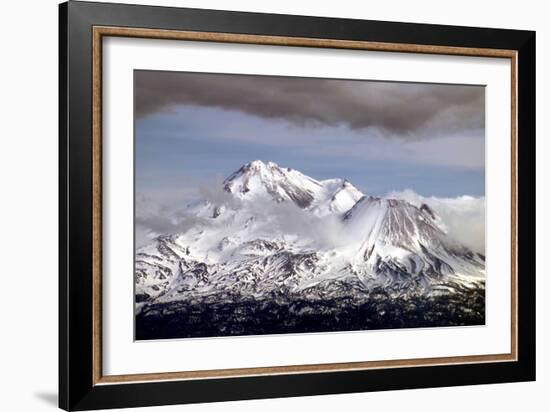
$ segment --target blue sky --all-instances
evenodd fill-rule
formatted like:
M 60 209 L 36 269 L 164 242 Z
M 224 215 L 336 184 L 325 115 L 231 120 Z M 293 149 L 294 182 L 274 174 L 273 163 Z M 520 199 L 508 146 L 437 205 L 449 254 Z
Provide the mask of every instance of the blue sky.
M 357 82 L 329 84 L 337 97 L 329 104 L 317 104 L 324 94 L 309 98 L 304 90 L 289 104 L 293 111 L 285 111 L 286 97 L 248 86 L 247 79 L 253 76 L 240 76 L 240 89 L 220 90 L 219 95 L 211 91 L 217 84 L 225 86 L 231 78 L 218 76 L 205 84 L 195 80 L 210 75 L 186 74 L 169 78 L 179 87 L 167 87 L 168 93 L 157 93 L 163 80 L 161 74 L 148 78 L 136 78 L 136 121 L 135 125 L 136 191 L 144 196 L 184 201 L 199 196 L 199 187 L 216 184 L 246 163 L 256 159 L 275 162 L 284 167 L 291 167 L 319 180 L 336 177 L 348 179 L 365 193 L 381 196 L 391 191 L 411 189 L 424 196 L 453 197 L 463 195 L 484 196 L 484 115 L 476 113 L 484 108 L 484 88 L 468 89 L 466 94 L 461 86 L 441 86 L 441 92 L 435 84 L 427 88 L 417 85 L 412 89 L 401 83 L 383 84 L 365 90 L 370 97 L 368 102 L 357 98 Z M 183 98 L 187 91 L 186 84 L 191 84 L 194 92 Z M 242 104 L 241 95 L 251 99 L 253 103 Z M 285 80 L 272 86 L 278 93 Z M 201 98 L 202 88 L 209 89 L 207 97 Z M 270 95 L 277 99 L 277 106 L 271 104 Z M 377 100 L 384 109 L 378 110 Z M 338 109 L 331 112 L 331 104 Z M 170 97 L 170 90 L 177 91 Z M 295 102 L 304 99 L 301 105 Z

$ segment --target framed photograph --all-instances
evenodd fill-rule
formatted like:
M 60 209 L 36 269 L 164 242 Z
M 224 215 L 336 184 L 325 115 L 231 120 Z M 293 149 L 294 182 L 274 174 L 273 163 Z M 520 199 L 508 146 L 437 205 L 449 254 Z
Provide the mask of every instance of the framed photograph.
M 60 5 L 60 408 L 78 410 L 524 381 L 535 380 L 535 32 L 524 31 L 96 3 L 70 2 Z

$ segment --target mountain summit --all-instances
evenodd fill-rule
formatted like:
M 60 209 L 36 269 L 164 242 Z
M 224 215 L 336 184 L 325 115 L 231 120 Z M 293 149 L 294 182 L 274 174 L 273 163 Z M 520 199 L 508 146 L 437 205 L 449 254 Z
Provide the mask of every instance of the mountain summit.
M 272 162 L 265 163 L 259 160 L 255 160 L 243 166 L 224 181 L 224 189 L 242 198 L 251 198 L 267 194 L 273 198 L 276 202 L 281 202 L 286 200 L 290 200 L 300 207 L 305 208 L 311 205 L 315 198 L 315 195 L 321 190 L 322 186 L 319 182 L 297 171 L 290 169 L 284 169 Z
M 318 214 L 327 214 L 337 212 L 344 212 L 353 206 L 364 194 L 346 180 L 340 179 L 332 179 L 319 181 L 307 176 L 296 170 L 288 168 L 283 168 L 273 162 L 264 163 L 260 160 L 255 160 L 243 166 L 223 181 L 224 190 L 241 199 L 249 200 L 261 198 L 269 198 L 278 203 L 289 201 L 304 209 L 309 209 Z
M 485 256 L 476 253 L 450 237 L 436 212 L 426 205 L 415 206 L 403 200 L 366 196 L 348 181 L 343 179 L 316 180 L 296 170 L 281 167 L 275 163 L 256 160 L 243 166 L 224 180 L 220 190 L 228 198 L 228 202 L 217 204 L 207 201 L 185 211 L 182 219 L 186 230 L 161 236 L 149 245 L 136 250 L 136 299 L 139 307 L 149 304 L 191 301 L 211 297 L 217 301 L 233 301 L 244 298 L 259 299 L 321 299 L 348 298 L 362 300 L 368 299 L 372 291 L 382 289 L 396 296 L 431 295 L 451 292 L 457 288 L 475 287 L 485 281 Z

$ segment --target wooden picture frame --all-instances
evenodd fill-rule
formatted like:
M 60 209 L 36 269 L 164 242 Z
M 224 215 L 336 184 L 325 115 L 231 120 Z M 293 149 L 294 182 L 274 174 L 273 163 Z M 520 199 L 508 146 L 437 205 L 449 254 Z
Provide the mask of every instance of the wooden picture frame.
M 535 32 L 524 31 L 355 20 L 81 2 L 60 4 L 60 67 L 59 76 L 60 98 L 60 175 L 59 370 L 59 406 L 66 410 L 80 410 L 326 394 L 535 380 Z M 342 49 L 503 58 L 511 61 L 512 90 L 510 116 L 512 136 L 511 178 L 512 186 L 510 225 L 512 229 L 511 256 L 511 320 L 510 353 L 502 354 L 299 365 L 119 375 L 104 375 L 102 368 L 102 182 L 102 40 L 107 36 L 118 37 Z

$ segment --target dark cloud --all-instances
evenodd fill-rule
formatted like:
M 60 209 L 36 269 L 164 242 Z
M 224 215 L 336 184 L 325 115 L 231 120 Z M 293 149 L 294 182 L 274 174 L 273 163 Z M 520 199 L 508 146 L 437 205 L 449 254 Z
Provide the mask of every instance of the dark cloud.
M 193 105 L 233 110 L 268 119 L 279 119 L 305 126 L 346 126 L 352 129 L 376 128 L 384 135 L 415 138 L 420 138 L 484 128 L 484 86 L 474 86 L 407 83 L 261 76 L 149 71 L 135 71 L 135 101 L 136 117 L 142 118 L 155 113 L 169 111 L 180 105 Z

